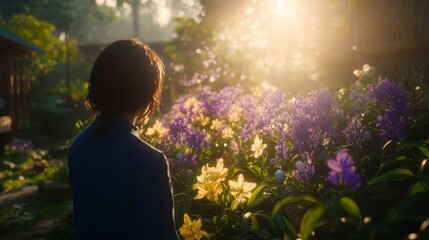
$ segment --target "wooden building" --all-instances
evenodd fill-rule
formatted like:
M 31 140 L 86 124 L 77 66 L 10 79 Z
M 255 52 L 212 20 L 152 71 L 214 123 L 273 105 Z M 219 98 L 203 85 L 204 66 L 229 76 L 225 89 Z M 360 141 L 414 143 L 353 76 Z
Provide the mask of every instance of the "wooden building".
M 22 125 L 25 101 L 26 95 L 30 89 L 31 76 L 28 67 L 28 60 L 32 51 L 41 51 L 40 49 L 32 45 L 25 40 L 6 30 L 0 28 L 0 135 L 6 133 L 19 130 Z

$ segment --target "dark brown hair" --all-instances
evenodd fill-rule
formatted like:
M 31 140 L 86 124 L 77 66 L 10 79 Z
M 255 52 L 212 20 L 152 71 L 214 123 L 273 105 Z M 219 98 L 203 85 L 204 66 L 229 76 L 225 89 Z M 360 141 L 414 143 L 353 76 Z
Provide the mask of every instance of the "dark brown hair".
M 116 41 L 104 48 L 97 58 L 92 69 L 89 81 L 88 92 L 86 99 L 86 105 L 92 112 L 94 116 L 100 115 L 105 123 L 110 118 L 116 115 L 133 111 L 138 111 L 138 118 L 143 119 L 149 117 L 152 113 L 158 109 L 164 76 L 164 66 L 161 57 L 152 49 L 147 44 L 143 43 L 136 39 L 126 39 Z

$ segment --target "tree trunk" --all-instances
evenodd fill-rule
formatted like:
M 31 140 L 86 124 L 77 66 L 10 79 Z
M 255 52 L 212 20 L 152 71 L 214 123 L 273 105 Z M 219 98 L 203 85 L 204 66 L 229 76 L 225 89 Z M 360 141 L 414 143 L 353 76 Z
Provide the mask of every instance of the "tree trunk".
M 133 37 L 139 39 L 140 39 L 140 0 L 133 0 L 132 4 L 132 8 L 133 26 Z

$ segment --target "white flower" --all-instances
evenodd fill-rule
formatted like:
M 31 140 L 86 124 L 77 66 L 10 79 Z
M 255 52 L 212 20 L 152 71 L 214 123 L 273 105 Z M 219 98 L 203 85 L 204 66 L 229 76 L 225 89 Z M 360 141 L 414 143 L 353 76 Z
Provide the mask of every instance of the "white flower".
M 234 132 L 231 127 L 227 127 L 223 129 L 221 134 L 222 136 L 222 138 L 227 139 L 232 139 L 234 136 Z
M 223 123 L 221 120 L 215 119 L 212 121 L 211 127 L 210 125 L 210 129 L 215 130 L 216 130 L 222 127 Z
M 238 106 L 235 104 L 233 104 L 229 110 L 228 113 L 227 118 L 228 116 L 228 121 L 233 122 L 238 122 L 240 119 L 242 113 L 242 109 Z
M 251 149 L 254 153 L 251 155 L 256 158 L 257 158 L 262 155 L 263 151 L 267 146 L 267 144 L 263 144 L 262 139 L 261 139 L 257 136 L 256 135 L 254 142 L 251 147 Z
M 239 174 L 237 181 L 233 181 L 229 180 L 228 183 L 230 187 L 230 191 L 232 195 L 236 198 L 239 203 L 243 202 L 247 199 L 251 197 L 252 193 L 251 191 L 256 187 L 256 183 L 254 183 L 244 182 L 244 178 L 242 174 Z

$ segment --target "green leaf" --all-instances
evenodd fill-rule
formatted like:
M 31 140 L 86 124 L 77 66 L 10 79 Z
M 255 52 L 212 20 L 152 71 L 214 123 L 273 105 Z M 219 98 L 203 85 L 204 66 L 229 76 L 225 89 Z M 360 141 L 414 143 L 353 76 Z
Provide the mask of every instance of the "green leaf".
M 407 169 L 401 168 L 399 169 L 397 169 L 389 171 L 379 176 L 372 179 L 368 182 L 369 185 L 390 181 L 400 181 L 412 178 L 414 176 L 413 172 Z
M 246 204 L 250 207 L 253 207 L 257 205 L 260 201 L 256 201 L 260 199 L 259 197 L 263 191 L 262 190 L 267 186 L 265 185 L 261 185 L 255 189 L 252 194 L 248 201 L 248 204 Z
M 418 193 L 426 191 L 423 185 L 419 182 L 413 185 L 409 188 L 410 195 L 414 195 Z
M 359 209 L 357 205 L 351 198 L 347 197 L 342 197 L 340 201 L 341 204 L 344 210 L 351 216 L 360 221 L 362 217 L 362 216 Z
M 252 228 L 259 230 L 260 226 L 255 215 L 253 214 L 251 214 L 250 217 L 252 224 Z
M 427 157 L 425 158 L 429 158 L 429 150 L 425 147 L 419 147 L 419 150 Z
M 283 235 L 283 240 L 291 240 L 289 236 L 286 234 Z
M 404 156 L 398 156 L 398 157 L 390 159 L 386 161 L 381 164 L 380 169 L 383 169 L 388 166 L 394 163 L 401 161 L 407 160 L 410 159 Z
M 307 211 L 304 215 L 301 222 L 300 231 L 300 236 L 302 240 L 307 240 L 316 226 L 317 222 L 324 213 L 326 208 L 320 205 L 316 205 L 308 210 Z
M 406 149 L 418 147 L 421 147 L 425 145 L 425 143 L 421 141 L 417 141 L 419 142 L 409 142 L 403 143 L 404 148 Z
M 287 235 L 293 239 L 297 239 L 298 236 L 297 233 L 295 229 L 292 225 L 286 218 L 282 213 L 278 213 L 273 216 L 273 222 L 278 229 L 282 232 L 284 237 L 285 233 Z
M 277 212 L 281 211 L 284 206 L 295 202 L 301 201 L 305 201 L 320 205 L 322 205 L 322 203 L 314 197 L 306 195 L 302 195 L 304 196 L 292 196 L 285 198 L 277 203 L 274 207 L 272 214 L 273 217 Z

